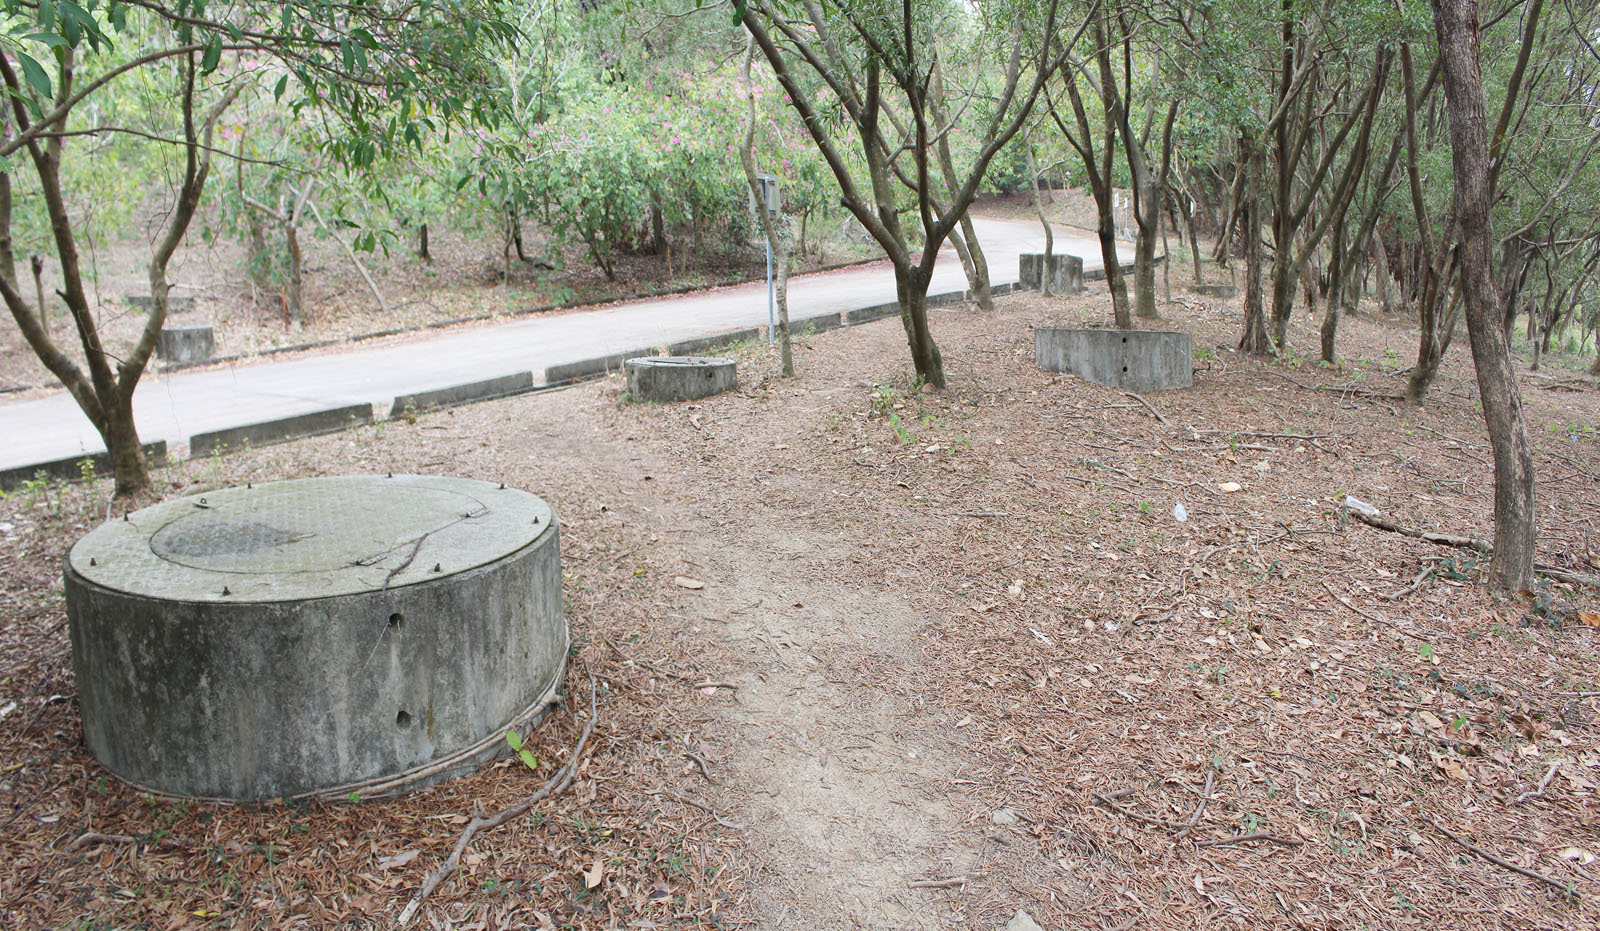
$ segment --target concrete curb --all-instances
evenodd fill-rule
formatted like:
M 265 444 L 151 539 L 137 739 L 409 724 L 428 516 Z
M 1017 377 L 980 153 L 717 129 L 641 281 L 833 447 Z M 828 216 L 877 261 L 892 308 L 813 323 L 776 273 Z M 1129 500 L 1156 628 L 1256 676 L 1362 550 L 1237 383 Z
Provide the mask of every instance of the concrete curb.
M 388 416 L 392 419 L 421 411 L 507 397 L 532 390 L 534 384 L 532 371 L 528 371 L 411 394 L 396 396 Z
M 190 440 L 190 459 L 204 458 L 214 453 L 226 452 L 246 446 L 261 446 L 339 431 L 350 427 L 370 424 L 373 420 L 373 405 L 366 403 L 317 411 L 194 435 Z
M 900 306 L 898 302 L 892 302 L 846 311 L 844 317 L 846 326 L 853 326 L 875 321 L 900 314 Z
M 671 344 L 667 348 L 667 354 L 673 356 L 696 356 L 720 349 L 739 342 L 759 340 L 762 336 L 762 328 L 754 327 L 706 337 L 692 339 Z
M 1088 270 L 1083 273 L 1083 281 L 1106 281 L 1107 273 L 1104 267 Z M 1119 266 L 1119 269 L 1123 275 L 1130 275 L 1135 272 L 1135 263 L 1127 263 Z M 1153 265 L 1159 266 L 1166 261 L 1166 254 L 1154 257 Z
M 622 370 L 627 359 L 644 356 L 655 356 L 660 354 L 659 347 L 649 347 L 641 349 L 610 354 L 605 356 L 565 363 L 547 367 L 544 374 L 544 385 L 553 385 L 576 381 L 598 375 L 605 375 Z
M 108 451 L 84 454 L 43 463 L 21 466 L 0 470 L 0 491 L 10 491 L 37 477 L 41 473 L 52 479 L 77 480 L 84 476 L 83 462 L 91 462 L 96 475 L 108 476 L 112 474 L 111 461 Z M 167 443 L 159 440 L 141 447 L 147 461 L 165 459 L 167 452 Z
M 809 332 L 814 334 L 839 328 L 845 325 L 839 312 L 831 312 L 804 318 L 790 320 L 790 329 L 791 335 L 802 335 Z

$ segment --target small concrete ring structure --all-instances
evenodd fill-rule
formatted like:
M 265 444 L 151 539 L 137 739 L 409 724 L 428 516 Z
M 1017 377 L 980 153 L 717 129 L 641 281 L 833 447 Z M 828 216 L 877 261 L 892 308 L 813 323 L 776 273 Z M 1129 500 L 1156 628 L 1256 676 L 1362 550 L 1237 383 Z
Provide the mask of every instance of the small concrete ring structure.
M 737 386 L 736 363 L 730 359 L 688 356 L 630 358 L 626 363 L 629 396 L 634 400 L 662 403 L 697 399 L 733 389 Z
M 373 797 L 434 783 L 469 769 L 503 749 L 506 729 L 532 721 L 552 702 L 564 670 L 569 641 L 563 608 L 558 529 L 552 508 L 531 494 L 486 482 L 439 476 L 341 476 L 233 488 L 164 502 L 98 527 L 71 548 L 65 570 L 68 618 L 86 742 L 104 766 L 129 783 L 164 794 L 224 800 Z

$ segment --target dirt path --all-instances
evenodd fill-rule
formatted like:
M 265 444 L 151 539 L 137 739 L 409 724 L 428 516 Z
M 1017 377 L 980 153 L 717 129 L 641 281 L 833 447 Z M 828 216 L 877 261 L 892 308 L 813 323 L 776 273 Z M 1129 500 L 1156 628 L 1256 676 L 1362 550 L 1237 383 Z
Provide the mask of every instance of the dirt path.
M 722 542 L 709 556 L 716 594 L 707 601 L 708 616 L 725 616 L 724 631 L 749 659 L 737 680 L 741 702 L 724 716 L 732 783 L 727 792 L 744 795 L 753 843 L 766 851 L 756 907 L 767 928 L 948 928 L 929 893 L 909 887 L 913 881 L 963 876 L 974 867 L 975 851 L 961 843 L 949 804 L 932 788 L 953 775 L 958 759 L 925 712 L 873 684 L 872 670 L 880 664 L 914 668 L 919 659 L 913 639 L 920 621 L 901 595 L 855 589 L 828 575 L 827 566 L 849 560 L 850 546 L 826 535 L 787 528 L 760 508 L 720 529 Z

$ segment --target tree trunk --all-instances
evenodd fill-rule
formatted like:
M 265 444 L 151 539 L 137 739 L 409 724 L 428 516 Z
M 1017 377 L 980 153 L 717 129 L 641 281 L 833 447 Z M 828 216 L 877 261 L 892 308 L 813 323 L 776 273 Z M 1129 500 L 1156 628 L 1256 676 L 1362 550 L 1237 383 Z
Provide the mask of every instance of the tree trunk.
M 303 325 L 304 320 L 302 296 L 303 290 L 303 257 L 298 235 L 298 228 L 292 221 L 283 225 L 289 260 L 288 280 L 284 298 L 285 305 L 284 310 L 286 324 L 290 324 L 296 327 Z
M 1433 0 L 1434 20 L 1440 46 L 1453 155 L 1455 204 L 1462 257 L 1461 272 L 1468 330 L 1495 466 L 1495 542 L 1490 571 L 1498 584 L 1512 590 L 1524 590 L 1532 585 L 1536 537 L 1535 491 L 1532 457 L 1516 376 L 1500 317 L 1500 304 L 1492 274 L 1491 171 L 1479 55 L 1479 20 L 1476 0 Z
M 993 310 L 992 290 L 989 271 L 986 258 L 976 234 L 974 225 L 969 212 L 963 214 L 960 222 L 962 237 L 966 245 L 972 267 L 969 279 L 977 306 L 982 310 Z
M 1331 287 L 1320 332 L 1321 360 L 1331 366 L 1336 362 L 1336 336 L 1340 320 L 1343 299 L 1342 295 L 1345 273 L 1343 266 L 1345 259 L 1342 219 L 1332 232 L 1332 252 L 1330 272 Z
M 1042 205 L 1039 191 L 1038 174 L 1030 139 L 1025 139 L 1023 148 L 1026 156 L 1026 168 L 1030 182 L 1028 186 L 1031 204 L 1044 231 L 1045 243 L 1043 269 L 1040 276 L 1041 286 L 1041 296 L 1047 297 L 1051 296 L 1050 287 L 1051 277 L 1051 261 L 1053 254 L 1053 231 Z
M 1275 348 L 1267 331 L 1262 291 L 1261 216 L 1260 192 L 1261 157 L 1247 131 L 1241 133 L 1242 170 L 1248 174 L 1246 187 L 1240 207 L 1244 226 L 1246 265 L 1245 300 L 1245 324 L 1239 348 L 1251 354 L 1262 355 L 1274 352 Z
M 131 391 L 126 396 L 118 398 L 106 408 L 106 421 L 99 431 L 107 448 L 115 481 L 115 495 L 127 495 L 145 488 L 149 483 L 147 467 L 133 416 Z
M 1385 315 L 1393 315 L 1394 307 L 1391 292 L 1393 281 L 1388 262 L 1384 244 L 1380 234 L 1375 232 L 1372 243 L 1374 255 L 1374 272 L 1381 309 Z
M 423 261 L 431 262 L 432 258 L 429 247 L 429 230 L 428 223 L 425 221 L 420 224 L 419 229 L 418 255 Z
M 520 219 L 520 212 L 511 207 L 508 211 L 508 222 L 512 240 L 518 260 L 524 263 L 531 262 L 526 255 L 525 250 Z
M 39 323 L 47 338 L 50 333 L 49 316 L 42 279 L 44 260 L 41 255 L 32 255 L 29 260 L 36 293 L 36 301 Z
M 895 275 L 902 320 L 916 373 L 925 383 L 941 389 L 946 386 L 941 354 L 932 336 L 929 326 L 926 299 L 930 276 L 915 267 L 904 268 L 896 262 Z
M 1202 268 L 1202 259 L 1194 217 L 1194 209 L 1187 196 L 1179 200 L 1182 216 L 1187 230 L 1188 242 L 1191 253 L 1193 267 L 1194 281 L 1197 285 L 1203 283 Z
M 756 49 L 753 37 L 748 43 L 742 70 L 747 106 L 744 130 L 740 148 L 740 159 L 755 212 L 774 264 L 774 306 L 780 346 L 782 377 L 793 377 L 795 373 L 787 297 L 787 283 L 790 243 L 787 218 L 769 208 L 757 168 L 754 154 L 756 115 L 755 99 L 750 71 Z M 659 220 L 659 211 L 653 207 L 653 217 Z M 660 241 L 665 244 L 664 233 Z

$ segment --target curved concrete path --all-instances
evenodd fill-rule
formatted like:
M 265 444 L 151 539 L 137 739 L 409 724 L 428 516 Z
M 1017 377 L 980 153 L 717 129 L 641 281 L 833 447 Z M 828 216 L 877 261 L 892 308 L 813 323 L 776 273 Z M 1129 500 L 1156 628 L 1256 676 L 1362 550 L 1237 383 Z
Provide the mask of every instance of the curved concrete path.
M 142 442 L 164 441 L 174 450 L 197 434 L 354 404 L 372 403 L 379 418 L 386 414 L 394 397 L 531 370 L 537 382 L 548 366 L 767 324 L 764 282 L 721 289 L 613 305 L 594 310 L 548 317 L 535 316 L 417 336 L 396 344 L 362 349 L 348 348 L 282 362 L 261 361 L 167 375 L 149 371 L 135 391 L 135 417 Z M 0 403 L 0 471 L 105 451 L 99 435 L 65 391 L 50 397 Z M 792 320 L 891 302 L 896 300 L 892 269 L 881 265 L 792 277 L 788 294 Z M 975 219 L 978 237 L 987 257 L 994 285 L 1016 281 L 1019 253 L 1043 250 L 1043 233 L 1037 222 Z M 1098 240 L 1081 229 L 1055 228 L 1055 252 L 1082 256 L 1086 270 L 1102 267 Z M 940 257 L 929 294 L 963 290 L 967 284 L 955 252 L 947 248 Z

